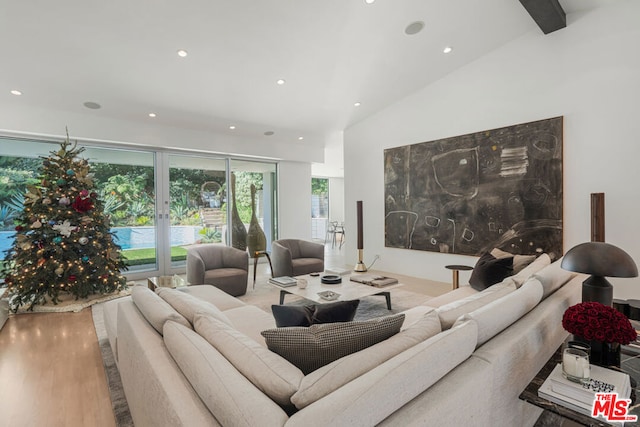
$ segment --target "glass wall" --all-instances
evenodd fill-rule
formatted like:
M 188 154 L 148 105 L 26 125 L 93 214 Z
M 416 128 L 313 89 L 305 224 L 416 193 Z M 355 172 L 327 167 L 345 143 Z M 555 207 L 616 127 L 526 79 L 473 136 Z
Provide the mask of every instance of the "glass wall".
M 103 201 L 105 212 L 109 214 L 112 228 L 129 266 L 128 279 L 136 279 L 154 275 L 182 273 L 185 269 L 186 249 L 193 244 L 216 243 L 256 251 L 256 240 L 261 248 L 277 238 L 276 203 L 276 163 L 259 162 L 196 154 L 176 154 L 155 150 L 144 150 L 105 146 L 86 145 L 82 157 L 88 160 L 93 174 L 94 190 Z M 5 251 L 13 245 L 15 230 L 14 218 L 23 210 L 24 196 L 28 185 L 39 185 L 40 181 L 38 170 L 44 158 L 59 148 L 59 141 L 49 142 L 0 137 L 0 262 L 4 259 Z M 235 181 L 235 199 L 227 184 L 232 177 Z
M 311 213 L 312 219 L 312 238 L 314 239 L 325 240 L 329 221 L 329 180 L 326 178 L 312 178 L 311 186 L 312 188 Z

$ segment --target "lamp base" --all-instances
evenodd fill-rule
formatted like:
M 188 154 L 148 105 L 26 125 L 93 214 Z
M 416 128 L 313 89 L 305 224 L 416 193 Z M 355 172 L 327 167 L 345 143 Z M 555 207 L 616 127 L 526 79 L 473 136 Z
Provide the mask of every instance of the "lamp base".
M 598 302 L 606 306 L 612 307 L 613 303 L 613 287 L 603 276 L 591 276 L 583 282 L 582 289 L 582 302 Z
M 357 261 L 359 262 L 355 265 L 354 270 L 356 272 L 365 272 L 367 271 L 367 267 L 366 266 L 362 261 Z
M 367 268 L 363 261 L 363 249 L 358 249 L 358 261 L 354 268 L 355 273 L 356 272 L 366 272 Z

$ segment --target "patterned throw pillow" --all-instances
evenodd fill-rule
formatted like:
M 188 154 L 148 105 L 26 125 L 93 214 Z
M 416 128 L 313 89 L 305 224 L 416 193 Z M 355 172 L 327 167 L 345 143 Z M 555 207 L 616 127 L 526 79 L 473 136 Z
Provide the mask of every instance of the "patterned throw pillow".
M 403 313 L 359 322 L 329 323 L 313 325 L 307 328 L 303 327 L 288 327 L 265 330 L 261 332 L 269 349 L 283 357 L 296 366 L 305 374 L 309 373 L 344 356 L 354 353 L 387 339 L 400 331 L 405 317 Z

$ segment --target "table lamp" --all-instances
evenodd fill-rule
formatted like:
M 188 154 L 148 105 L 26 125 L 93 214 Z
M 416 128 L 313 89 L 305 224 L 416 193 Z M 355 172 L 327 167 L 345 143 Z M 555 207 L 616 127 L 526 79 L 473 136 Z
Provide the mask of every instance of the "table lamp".
M 582 291 L 582 302 L 590 301 L 599 302 L 607 306 L 612 306 L 613 298 L 613 289 L 611 283 L 604 277 L 638 277 L 638 270 L 636 264 L 626 252 L 616 246 L 602 242 L 586 242 L 578 245 L 569 250 L 564 256 L 560 267 L 567 270 L 591 275 L 583 282 Z

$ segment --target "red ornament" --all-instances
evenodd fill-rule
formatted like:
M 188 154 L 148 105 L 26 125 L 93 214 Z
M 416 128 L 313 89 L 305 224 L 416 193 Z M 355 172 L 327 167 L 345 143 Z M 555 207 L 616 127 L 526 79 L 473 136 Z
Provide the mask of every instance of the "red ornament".
M 19 225 L 15 227 L 15 230 L 19 232 L 23 230 L 23 227 L 20 225 Z
M 91 192 L 90 195 L 91 198 L 97 198 L 98 196 L 99 195 L 95 192 Z
M 74 201 L 71 205 L 75 211 L 80 212 L 78 213 L 83 213 L 93 209 L 94 207 L 93 202 L 89 199 L 84 199 L 80 196 L 77 196 Z
M 76 281 L 77 279 L 78 278 L 74 275 L 71 275 L 68 277 L 69 281 Z

